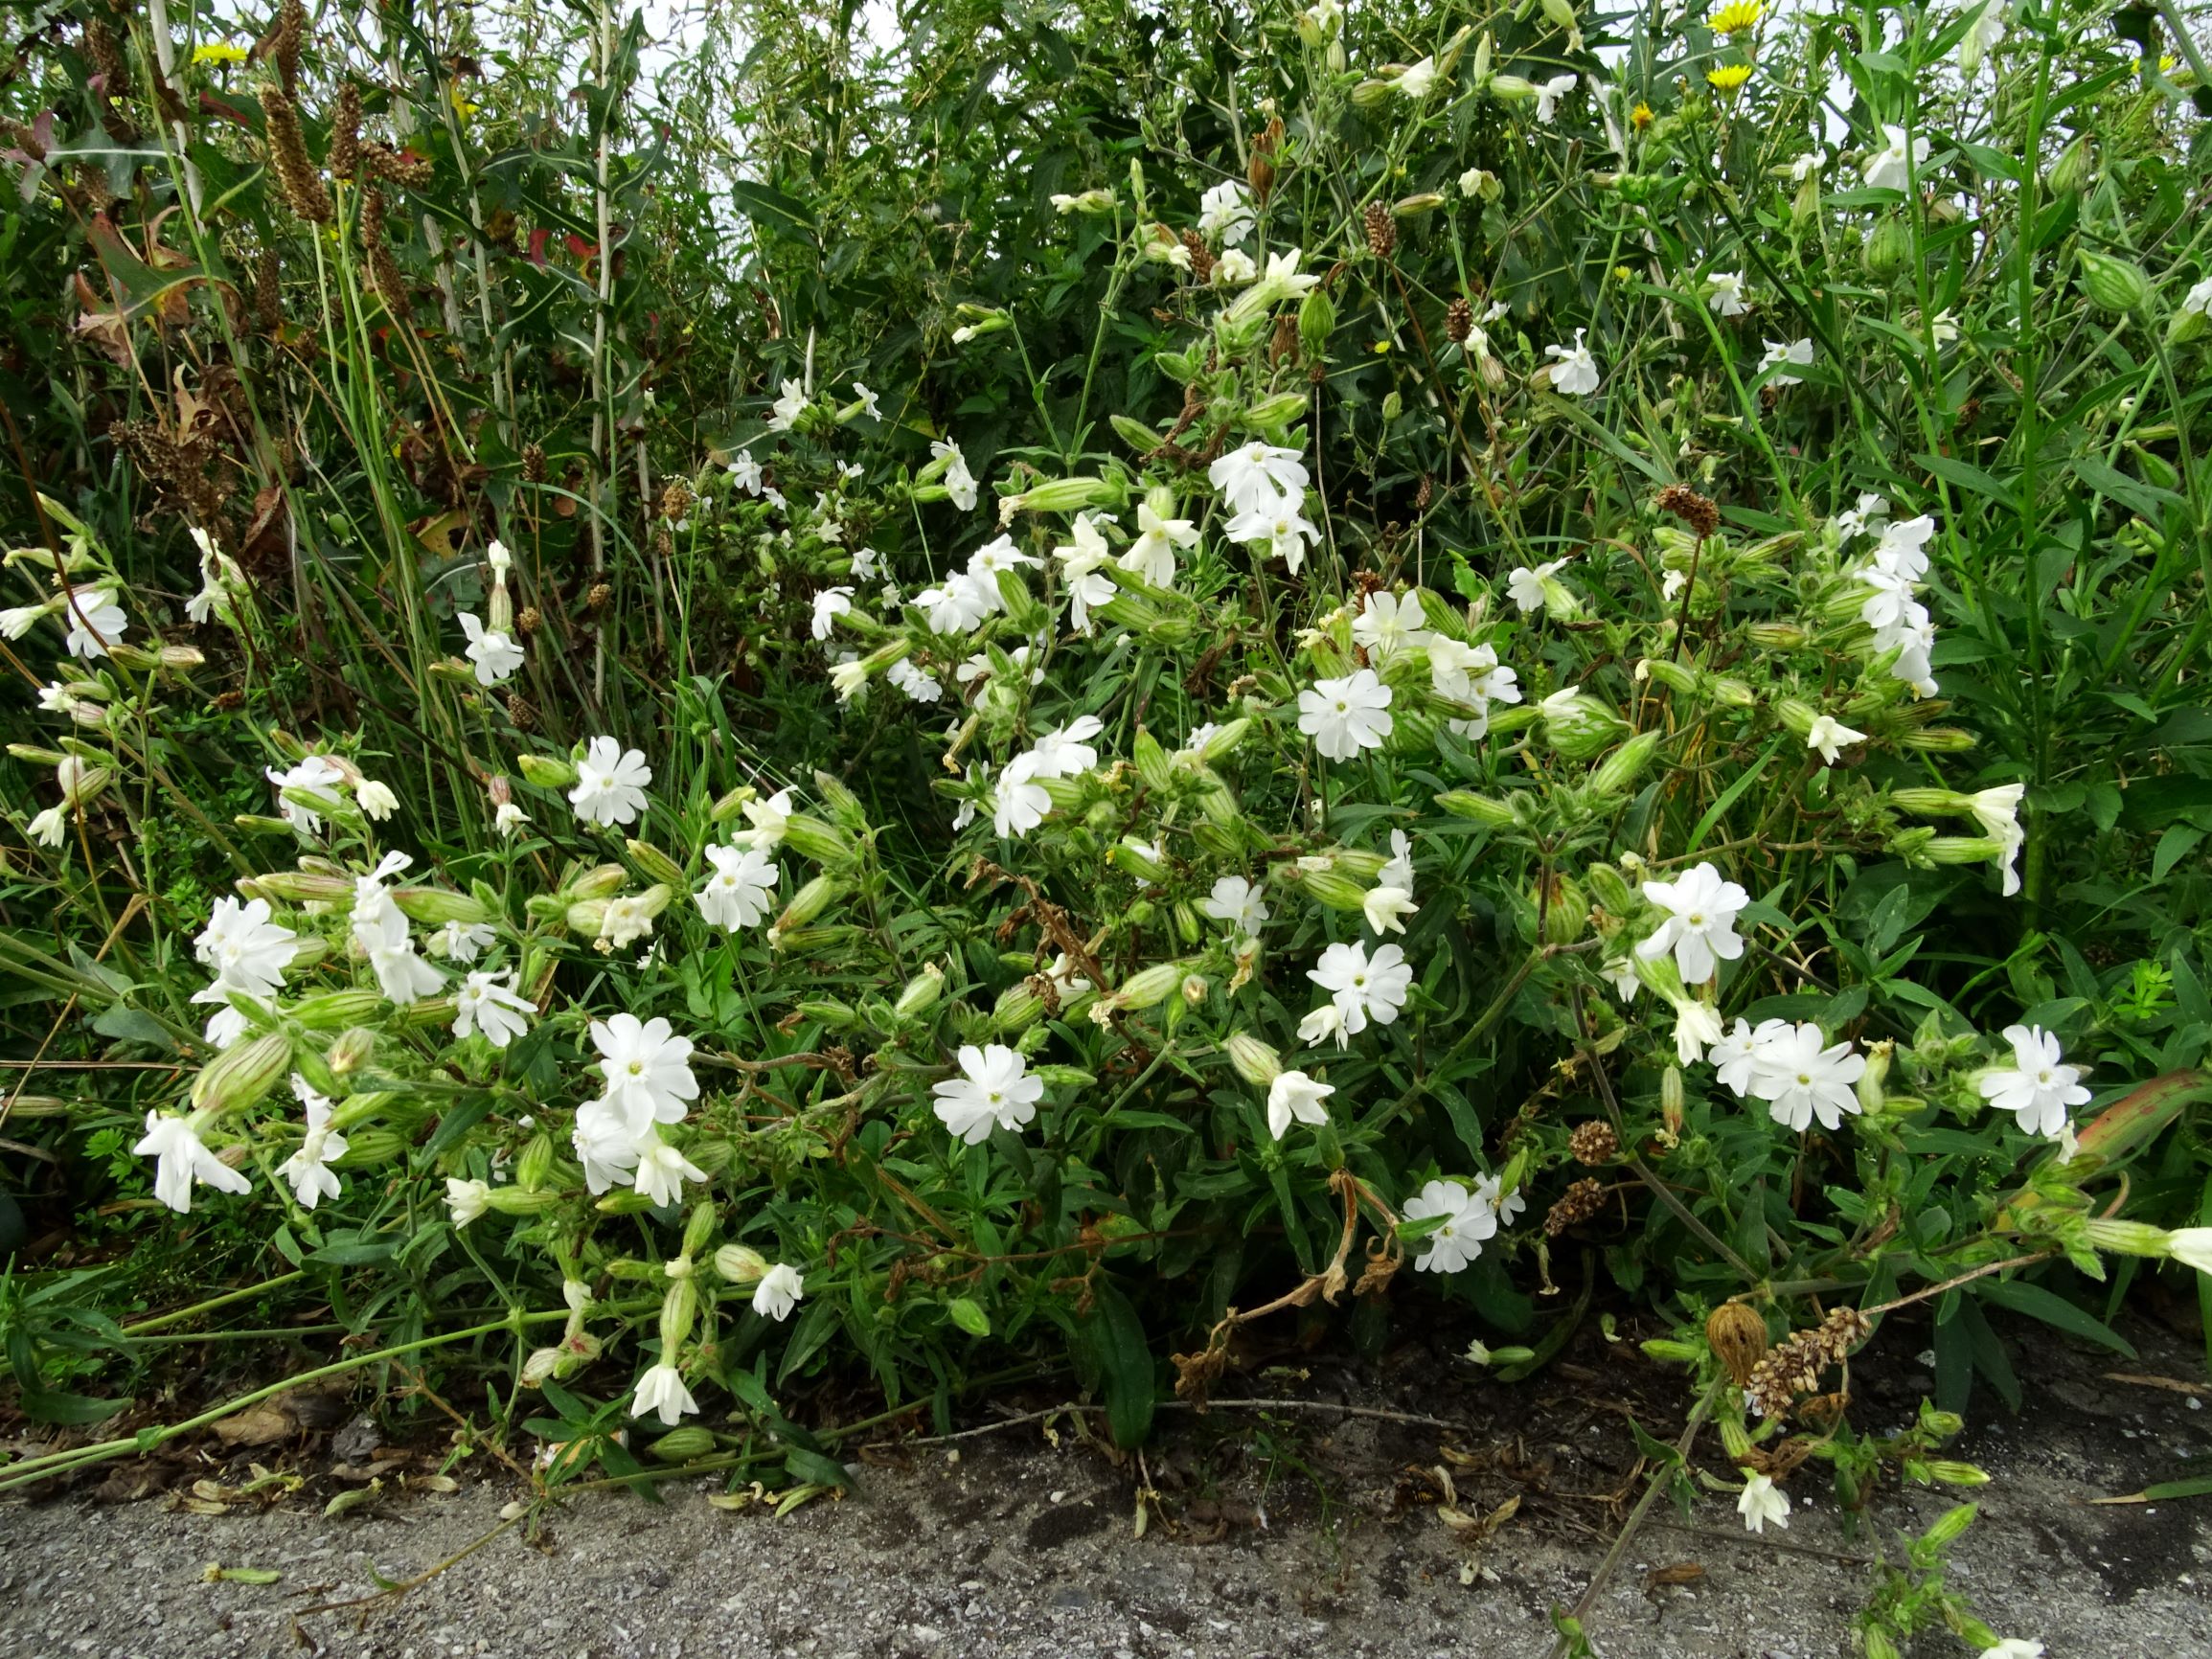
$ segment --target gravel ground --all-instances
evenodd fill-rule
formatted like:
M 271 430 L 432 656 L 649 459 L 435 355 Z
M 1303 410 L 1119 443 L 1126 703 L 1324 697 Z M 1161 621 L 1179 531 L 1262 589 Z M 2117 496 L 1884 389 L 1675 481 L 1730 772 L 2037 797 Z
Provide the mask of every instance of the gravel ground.
M 1579 1598 L 1638 1485 L 1625 1408 L 1654 1433 L 1671 1433 L 1664 1379 L 1585 1348 L 1519 1391 L 1435 1373 L 1426 1356 L 1358 1375 L 1317 1365 L 1273 1393 L 1451 1418 L 1461 1432 L 1315 1411 L 1168 1416 L 1143 1471 L 1163 1496 L 1145 1537 L 1133 1536 L 1137 1474 L 1062 1428 L 1054 1445 L 1032 1423 L 946 1445 L 877 1447 L 864 1460 L 857 1492 L 775 1516 L 711 1507 L 712 1481 L 669 1484 L 665 1505 L 597 1493 L 552 1511 L 535 1542 L 515 1526 L 402 1599 L 311 1613 L 432 1568 L 490 1533 L 521 1488 L 509 1476 L 443 1495 L 388 1496 L 327 1519 L 328 1473 L 281 1505 L 200 1515 L 182 1506 L 193 1478 L 239 1479 L 242 1460 L 206 1451 L 161 1496 L 95 1503 L 80 1491 L 0 1509 L 0 1655 L 353 1655 L 414 1659 L 480 1654 L 553 1659 L 807 1656 L 810 1659 L 1275 1659 L 1542 1654 L 1552 1609 Z M 2044 1639 L 2053 1659 L 2180 1659 L 2212 1653 L 2212 1501 L 2087 1507 L 2212 1460 L 2212 1397 L 2111 1378 L 2112 1371 L 2202 1379 L 2201 1353 L 2167 1335 L 2133 1361 L 2070 1352 L 2039 1334 L 2020 1342 L 2020 1369 L 2040 1376 L 2020 1416 L 1991 1413 L 1957 1449 L 1993 1472 L 1980 1521 L 1954 1553 L 1954 1582 L 2001 1633 Z M 1746 1537 L 1725 1494 L 1702 1496 L 1687 1520 L 1662 1507 L 1637 1536 L 1589 1623 L 1607 1659 L 1803 1659 L 1852 1652 L 1847 1625 L 1866 1592 L 1865 1557 L 1948 1507 L 1945 1495 L 1885 1491 L 1857 1535 L 1803 1475 L 1791 1526 L 1781 1537 Z M 1855 1417 L 1867 1427 L 1905 1421 L 1927 1379 L 1908 1356 L 1861 1377 Z M 1476 1545 L 1439 1516 L 1435 1468 L 1448 1445 L 1461 1512 L 1481 1518 L 1515 1497 L 1519 1507 Z M 338 1437 L 291 1447 L 292 1465 L 328 1469 Z M 207 1580 L 210 1565 L 279 1572 L 273 1584 Z M 1959 1654 L 1949 1639 L 1927 1639 L 1917 1654 Z M 1700 1466 L 1723 1466 L 1708 1440 Z

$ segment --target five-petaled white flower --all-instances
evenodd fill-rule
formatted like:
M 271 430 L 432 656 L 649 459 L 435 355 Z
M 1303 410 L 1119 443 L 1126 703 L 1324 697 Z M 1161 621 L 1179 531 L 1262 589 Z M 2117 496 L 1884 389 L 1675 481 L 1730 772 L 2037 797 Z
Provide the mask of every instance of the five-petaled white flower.
M 1814 346 L 1811 337 L 1804 337 L 1792 342 L 1763 341 L 1764 352 L 1757 366 L 1758 374 L 1785 368 L 1809 366 L 1814 361 Z M 1787 373 L 1776 372 L 1770 375 L 1769 384 L 1780 387 L 1801 384 L 1800 377 Z
M 1417 102 L 1425 98 L 1432 88 L 1437 77 L 1437 66 L 1433 56 L 1428 56 L 1402 69 L 1395 79 L 1393 83 L 1398 91 L 1408 100 Z
M 604 826 L 628 825 L 647 807 L 646 787 L 652 783 L 653 773 L 641 750 L 624 748 L 614 738 L 602 736 L 591 739 L 584 757 L 578 764 L 579 779 L 568 797 L 581 820 Z
M 1843 725 L 1831 715 L 1821 713 L 1815 716 L 1807 734 L 1806 741 L 1809 749 L 1819 751 L 1826 765 L 1836 765 L 1842 748 L 1867 740 L 1867 734 Z
M 2017 866 L 2018 854 L 2024 843 L 2024 831 L 2018 820 L 2018 809 L 2024 793 L 2024 784 L 2015 784 L 1981 790 L 1973 795 L 1971 810 L 1986 835 L 2000 844 L 1999 862 L 2003 877 L 2002 892 L 2007 898 L 2020 891 L 2021 884 Z
M 516 970 L 503 972 L 481 970 L 468 972 L 456 995 L 456 1018 L 453 1030 L 456 1038 L 465 1038 L 479 1030 L 493 1048 L 502 1049 L 529 1029 L 524 1015 L 537 1011 L 536 1005 L 518 994 Z
M 245 903 L 227 896 L 214 901 L 208 924 L 194 943 L 196 959 L 216 974 L 218 986 L 264 998 L 275 995 L 299 943 L 295 932 L 273 921 L 268 900 L 257 898 Z
M 715 872 L 694 897 L 706 922 L 732 932 L 759 924 L 772 906 L 772 892 L 781 877 L 781 869 L 757 846 L 742 847 L 707 845 L 704 852 Z
M 1749 896 L 1742 886 L 1723 879 L 1711 862 L 1701 862 L 1674 882 L 1651 881 L 1643 884 L 1645 898 L 1668 913 L 1658 928 L 1636 947 L 1636 954 L 1645 960 L 1656 960 L 1672 950 L 1685 984 L 1702 984 L 1716 972 L 1716 959 L 1732 961 L 1743 956 L 1745 945 L 1733 927 L 1736 915 L 1750 903 Z
M 1271 1136 L 1280 1142 L 1294 1121 L 1318 1125 L 1328 1123 L 1328 1112 L 1324 1102 L 1334 1091 L 1334 1085 L 1317 1082 L 1302 1070 L 1289 1069 L 1279 1072 L 1269 1084 L 1266 1107 L 1267 1125 Z
M 1372 662 L 1383 662 L 1399 651 L 1425 647 L 1432 641 L 1419 592 L 1409 592 L 1402 598 L 1384 589 L 1370 594 L 1352 629 L 1355 642 L 1366 649 Z
M 2044 1659 L 2046 1646 L 2040 1640 L 2013 1638 L 1999 1640 L 1996 1645 L 1982 1650 L 1976 1659 Z
M 811 636 L 817 642 L 831 639 L 836 617 L 851 612 L 854 590 L 851 586 L 835 586 L 819 591 L 813 598 L 810 628 Z
M 673 1364 L 661 1363 L 649 1368 L 637 1383 L 630 1407 L 630 1416 L 641 1418 L 657 1415 L 664 1425 L 673 1428 L 683 1416 L 696 1414 L 698 1409 L 696 1401 L 684 1383 L 680 1374 Z
M 305 1106 L 306 1131 L 302 1146 L 280 1167 L 278 1174 L 291 1185 L 297 1201 L 306 1209 L 314 1210 L 323 1196 L 337 1197 L 341 1192 L 340 1183 L 330 1166 L 348 1152 L 346 1137 L 330 1130 L 333 1103 L 308 1084 L 305 1079 L 295 1074 L 290 1081 L 293 1092 Z
M 64 613 L 68 625 L 65 648 L 70 655 L 89 659 L 107 657 L 109 646 L 119 642 L 128 626 L 127 618 L 113 590 L 79 588 L 69 597 Z
M 401 1008 L 437 993 L 445 984 L 444 975 L 418 954 L 405 917 L 395 908 L 386 911 L 374 927 L 364 927 L 356 918 L 353 932 L 365 952 L 384 997 Z
M 2080 1084 L 2081 1068 L 2062 1064 L 2062 1048 L 2057 1035 L 2039 1027 L 2016 1025 L 2004 1029 L 2003 1038 L 2013 1049 L 2014 1066 L 1986 1073 L 1979 1080 L 1979 1092 L 1998 1109 L 2015 1112 L 2019 1129 L 2028 1134 L 2056 1138 L 2067 1123 L 2067 1107 L 2087 1103 L 2091 1092 Z
M 1282 559 L 1292 577 L 1300 573 L 1309 547 L 1319 540 L 1320 531 L 1302 514 L 1302 499 L 1286 494 L 1268 505 L 1236 513 L 1224 529 L 1230 539 L 1244 545 L 1266 544 L 1268 556 Z
M 246 1177 L 221 1162 L 202 1143 L 193 1123 L 182 1117 L 165 1115 L 149 1110 L 145 1118 L 146 1136 L 132 1148 L 135 1153 L 156 1157 L 154 1193 L 159 1202 L 179 1213 L 190 1212 L 192 1187 L 196 1181 L 238 1195 L 252 1190 Z
M 1370 1022 L 1386 1025 L 1395 1021 L 1411 987 L 1413 972 L 1396 943 L 1382 944 L 1370 956 L 1362 943 L 1330 944 L 1314 966 L 1307 977 L 1331 994 L 1333 1003 L 1341 1016 L 1340 1033 L 1357 1035 Z
M 1196 546 L 1199 534 L 1192 519 L 1164 517 L 1154 511 L 1149 503 L 1140 502 L 1137 509 L 1139 534 L 1117 560 L 1121 569 L 1135 574 L 1153 587 L 1173 588 L 1176 570 L 1175 549 Z
M 430 954 L 464 964 L 471 963 L 497 939 L 496 931 L 487 923 L 470 923 L 456 920 L 445 923 L 430 936 L 427 944 Z
M 1214 881 L 1209 897 L 1199 901 L 1198 909 L 1210 918 L 1229 923 L 1243 936 L 1255 939 L 1272 913 L 1263 900 L 1261 891 L 1242 876 L 1226 875 Z
M 283 792 L 291 789 L 327 793 L 343 784 L 346 775 L 324 755 L 308 755 L 293 766 L 281 772 L 275 769 L 265 769 L 264 776 L 280 791 L 280 810 L 293 829 L 311 834 L 320 831 L 322 818 L 313 807 L 293 800 L 283 799 Z
M 1360 669 L 1348 676 L 1320 680 L 1299 693 L 1298 730 L 1312 738 L 1321 755 L 1335 761 L 1352 761 L 1364 749 L 1380 747 L 1392 734 L 1393 720 L 1388 709 L 1394 693 L 1372 670 Z
M 1494 1237 L 1497 1230 L 1497 1215 L 1479 1193 L 1458 1182 L 1439 1179 L 1425 1183 L 1419 1194 L 1407 1200 L 1403 1207 L 1404 1219 L 1413 1222 L 1442 1216 L 1441 1224 L 1421 1240 L 1425 1248 L 1414 1263 L 1417 1271 L 1457 1273 L 1481 1255 L 1482 1241 Z
M 1854 1053 L 1848 1041 L 1823 1047 L 1823 1034 L 1816 1024 L 1801 1023 L 1785 1027 L 1761 1043 L 1755 1059 L 1750 1093 L 1768 1103 L 1771 1118 L 1795 1132 L 1804 1132 L 1815 1118 L 1831 1132 L 1840 1126 L 1841 1116 L 1861 1111 L 1853 1086 L 1867 1070 L 1864 1057 Z
M 1110 516 L 1086 512 L 1076 515 L 1071 528 L 1071 542 L 1055 547 L 1051 553 L 1061 566 L 1063 580 L 1070 599 L 1070 618 L 1078 631 L 1089 631 L 1091 611 L 1111 602 L 1117 591 L 1112 580 L 1100 571 L 1114 557 L 1100 526 L 1113 522 Z
M 1418 913 L 1419 907 L 1408 889 L 1395 884 L 1380 883 L 1362 897 L 1362 913 L 1369 928 L 1380 937 L 1385 933 L 1404 933 L 1403 918 Z
M 794 379 L 787 379 L 781 382 L 781 396 L 773 402 L 771 415 L 765 424 L 770 431 L 789 430 L 807 407 L 809 399 L 802 382 Z
M 474 675 L 480 685 L 490 687 L 505 681 L 526 661 L 526 652 L 506 631 L 486 628 L 474 613 L 461 612 L 457 618 L 468 642 L 465 654 L 475 665 Z
M 1223 244 L 1241 243 L 1249 236 L 1257 223 L 1250 193 L 1243 182 L 1225 180 L 1209 188 L 1201 196 L 1198 227 L 1200 234 L 1209 239 Z
M 1553 390 L 1570 396 L 1585 396 L 1598 391 L 1601 378 L 1596 361 L 1585 342 L 1586 329 L 1577 328 L 1572 346 L 1547 345 L 1544 353 L 1557 361 L 1548 371 Z
M 1100 761 L 1093 741 L 1105 729 L 1100 717 L 1084 714 L 1063 727 L 1049 729 L 1037 739 L 1030 752 L 1034 761 L 1034 776 L 1044 779 L 1069 778 L 1096 770 Z
M 954 1136 L 970 1146 L 984 1141 L 994 1126 L 1016 1132 L 1034 1119 L 1044 1089 L 1043 1079 L 1027 1075 L 1025 1059 L 1012 1048 L 993 1042 L 982 1049 L 963 1044 L 958 1055 L 962 1075 L 934 1084 L 935 1113 Z
M 1223 454 L 1209 466 L 1208 480 L 1234 514 L 1260 510 L 1272 515 L 1282 502 L 1301 503 L 1311 476 L 1298 451 L 1254 440 Z
M 804 1293 L 804 1277 L 788 1264 L 780 1262 L 769 1267 L 757 1284 L 752 1300 L 754 1313 L 780 1322 L 787 1320 L 795 1309 Z
M 1904 191 L 1910 187 L 1912 175 L 1924 156 L 1922 148 L 1902 126 L 1884 124 L 1881 128 L 1884 143 L 1883 148 L 1869 156 L 1862 165 L 1862 178 L 1869 188 Z
M 1554 119 L 1559 101 L 1573 91 L 1578 83 L 1578 76 L 1572 73 L 1564 73 L 1535 84 L 1537 104 L 1536 115 L 1539 124 L 1550 125 Z
M 1704 284 L 1706 302 L 1710 309 L 1722 317 L 1733 317 L 1745 314 L 1747 309 L 1745 300 L 1745 280 L 1741 271 L 1717 271 L 1708 276 Z
M 668 1019 L 657 1017 L 642 1023 L 635 1015 L 620 1011 L 605 1021 L 592 1021 L 588 1034 L 603 1058 L 598 1063 L 605 1080 L 604 1100 L 618 1113 L 633 1136 L 642 1135 L 651 1123 L 679 1123 L 700 1091 L 688 1062 L 694 1046 L 689 1038 L 674 1034 Z
M 1562 559 L 1544 562 L 1534 568 L 1517 566 L 1508 574 L 1508 594 L 1522 615 L 1547 608 L 1548 601 L 1545 583 L 1553 579 L 1571 559 Z
M 681 1151 L 663 1141 L 655 1130 L 650 1127 L 636 1142 L 637 1162 L 633 1180 L 634 1190 L 650 1198 L 655 1206 L 665 1207 L 680 1202 L 684 1182 L 703 1183 L 709 1179 L 707 1173 L 690 1162 Z
M 490 1186 L 481 1179 L 449 1177 L 446 1181 L 446 1202 L 452 1225 L 457 1229 L 466 1228 L 486 1214 L 489 1208 Z
M 1788 1497 L 1766 1474 L 1753 1474 L 1749 1479 L 1736 1506 L 1748 1533 L 1763 1533 L 1767 1523 L 1787 1531 L 1791 1505 Z

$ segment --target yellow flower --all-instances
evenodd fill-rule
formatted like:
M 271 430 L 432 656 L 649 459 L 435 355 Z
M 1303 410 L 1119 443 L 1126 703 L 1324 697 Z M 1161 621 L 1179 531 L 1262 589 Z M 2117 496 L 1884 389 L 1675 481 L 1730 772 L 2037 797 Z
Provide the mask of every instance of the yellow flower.
M 476 112 L 480 106 L 465 98 L 458 81 L 450 86 L 450 97 L 453 107 L 458 117 L 465 122 Z
M 1633 127 L 1640 132 L 1649 128 L 1654 119 L 1653 112 L 1649 104 L 1639 101 L 1632 108 L 1630 117 Z
M 1724 93 L 1734 93 L 1743 87 L 1751 75 L 1751 66 L 1744 64 L 1723 65 L 1708 72 L 1705 78 L 1710 85 Z
M 1371 350 L 1377 354 L 1386 354 L 1393 350 L 1392 342 L 1386 338 L 1376 342 Z
M 203 44 L 194 48 L 192 60 L 196 64 L 232 64 L 245 62 L 249 56 L 248 49 L 233 44 Z
M 1708 22 L 1713 31 L 1720 34 L 1748 33 L 1757 26 L 1764 11 L 1760 0 L 1729 0 L 1709 15 Z

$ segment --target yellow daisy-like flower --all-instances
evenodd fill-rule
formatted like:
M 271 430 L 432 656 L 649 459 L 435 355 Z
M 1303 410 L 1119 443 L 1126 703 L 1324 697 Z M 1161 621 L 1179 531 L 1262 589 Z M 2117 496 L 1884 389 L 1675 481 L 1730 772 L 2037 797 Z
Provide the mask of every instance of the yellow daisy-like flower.
M 456 82 L 450 88 L 449 94 L 452 105 L 459 119 L 466 123 L 481 106 L 468 101 L 464 95 L 460 85 Z
M 1763 14 L 1763 7 L 1759 0 L 1729 0 L 1711 14 L 1708 19 L 1709 27 L 1718 34 L 1747 33 L 1755 29 Z
M 1716 89 L 1724 93 L 1734 93 L 1743 87 L 1748 80 L 1752 71 L 1748 64 L 1732 64 L 1720 67 L 1708 72 L 1705 78 L 1708 83 Z
M 1630 113 L 1631 125 L 1640 132 L 1649 128 L 1654 118 L 1653 111 L 1648 103 L 1639 101 L 1633 107 Z
M 215 43 L 196 46 L 194 50 L 193 60 L 195 64 L 234 64 L 245 62 L 249 56 L 248 49 L 238 45 Z

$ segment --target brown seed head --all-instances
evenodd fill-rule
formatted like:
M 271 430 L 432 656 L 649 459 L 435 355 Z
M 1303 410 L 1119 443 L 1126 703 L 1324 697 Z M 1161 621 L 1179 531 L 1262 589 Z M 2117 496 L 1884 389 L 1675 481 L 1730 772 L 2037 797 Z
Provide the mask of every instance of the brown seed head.
M 1389 260 L 1397 244 L 1397 233 L 1394 220 L 1387 205 L 1378 201 L 1368 204 L 1363 216 L 1366 241 L 1372 253 L 1380 259 Z
M 1577 1125 L 1570 1135 L 1569 1151 L 1580 1164 L 1590 1167 L 1600 1167 L 1612 1161 L 1620 1151 L 1618 1138 L 1611 1125 L 1601 1119 L 1589 1119 Z
M 290 97 L 279 88 L 267 88 L 262 97 L 269 159 L 283 197 L 297 216 L 315 225 L 331 223 L 334 215 L 330 193 L 308 157 L 296 106 Z
M 1663 489 L 1656 499 L 1655 506 L 1684 521 L 1700 538 L 1709 537 L 1719 529 L 1720 510 L 1712 500 L 1683 486 L 1676 485 Z
M 1453 300 L 1446 314 L 1446 332 L 1451 341 L 1462 344 L 1471 336 L 1473 326 L 1473 312 L 1471 305 L 1464 296 Z
M 1554 1237 L 1596 1216 L 1605 1207 L 1605 1191 L 1596 1179 L 1585 1178 L 1574 1183 L 1552 1207 L 1543 1223 L 1546 1236 Z
M 1769 1349 L 1766 1322 L 1754 1309 L 1741 1302 L 1728 1302 L 1715 1308 L 1706 1322 L 1706 1339 L 1737 1386 L 1745 1386 Z

